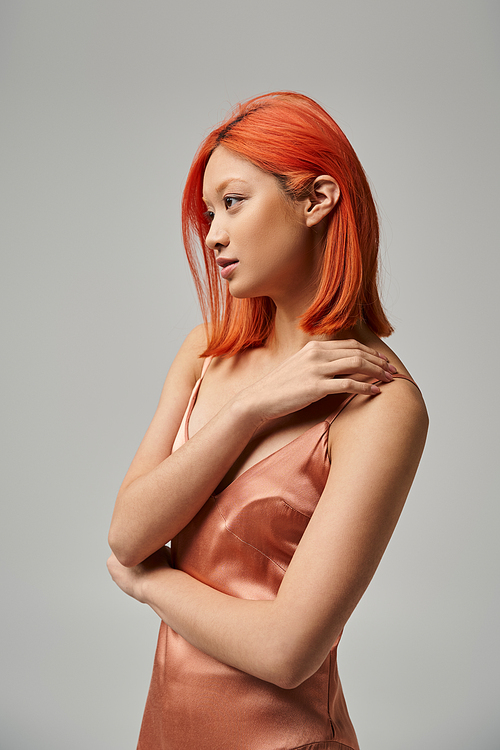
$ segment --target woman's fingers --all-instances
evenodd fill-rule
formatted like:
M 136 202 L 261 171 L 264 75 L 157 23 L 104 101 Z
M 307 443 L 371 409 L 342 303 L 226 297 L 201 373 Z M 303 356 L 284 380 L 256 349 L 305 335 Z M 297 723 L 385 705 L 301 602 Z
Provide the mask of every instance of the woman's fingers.
M 330 356 L 335 359 L 348 357 L 357 354 L 363 356 L 372 357 L 377 360 L 383 362 L 388 362 L 387 358 L 375 350 L 353 340 L 331 340 L 327 341 L 317 340 L 308 342 L 298 354 L 305 353 Z
M 319 366 L 319 372 L 326 377 L 337 377 L 341 375 L 350 375 L 356 377 L 356 375 L 366 376 L 389 382 L 392 378 L 393 373 L 397 371 L 395 367 L 389 363 L 387 359 L 373 350 L 351 341 L 343 342 L 311 342 L 302 350 L 314 365 Z
M 326 377 L 338 377 L 343 375 L 350 376 L 365 376 L 386 382 L 390 382 L 393 378 L 392 372 L 378 362 L 374 362 L 369 359 L 358 355 L 353 356 L 325 363 L 321 366 L 321 370 Z
M 375 350 L 358 343 L 358 342 L 349 340 L 347 341 L 342 340 L 338 341 L 318 341 L 310 342 L 304 347 L 304 351 L 309 350 L 314 356 L 314 352 L 320 356 L 324 355 L 326 358 L 334 360 L 347 359 L 356 356 L 374 363 L 392 372 L 396 372 L 396 368 L 390 364 L 386 356 L 381 354 Z
M 325 349 L 333 351 L 337 350 L 341 351 L 358 350 L 367 354 L 373 355 L 379 358 L 387 360 L 387 358 L 372 348 L 368 347 L 353 339 L 338 339 L 334 340 L 314 340 L 307 343 L 304 347 L 304 349 L 312 348 L 315 349 Z
M 377 385 L 364 381 L 351 378 L 342 377 L 340 378 L 336 378 L 329 381 L 325 381 L 325 395 L 330 395 L 338 393 L 349 393 L 365 395 L 376 395 L 380 393 L 380 389 Z
M 308 343 L 299 351 L 262 379 L 241 393 L 249 400 L 250 409 L 256 409 L 259 419 L 263 422 L 295 412 L 328 395 L 346 393 L 373 395 L 380 393 L 380 389 L 370 381 L 390 382 L 396 369 L 388 362 L 387 358 L 373 349 L 353 340 L 320 341 L 316 340 Z
M 396 368 L 390 364 L 387 358 L 375 350 L 365 346 L 354 340 L 340 341 L 320 341 L 310 342 L 303 350 L 314 364 L 314 369 L 319 377 L 325 381 L 323 385 L 325 394 L 342 393 L 351 393 L 373 395 L 380 393 L 379 387 L 367 381 L 367 379 L 388 382 L 393 381 L 393 373 L 397 372 Z

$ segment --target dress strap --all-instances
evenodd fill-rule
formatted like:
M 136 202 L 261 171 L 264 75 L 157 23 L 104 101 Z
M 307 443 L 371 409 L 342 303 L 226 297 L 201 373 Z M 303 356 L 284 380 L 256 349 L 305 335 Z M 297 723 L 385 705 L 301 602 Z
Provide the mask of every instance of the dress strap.
M 345 398 L 336 409 L 336 410 L 329 415 L 326 420 L 330 425 L 337 417 L 348 405 L 358 394 L 351 394 Z M 416 388 L 420 391 L 419 387 L 412 378 L 406 375 L 397 373 L 393 375 L 394 378 L 403 379 L 408 381 L 414 384 Z M 371 382 L 374 385 L 387 385 L 386 381 L 379 380 Z
M 206 372 L 213 358 L 214 357 L 210 356 L 205 358 L 202 369 L 201 374 L 192 391 L 188 406 L 186 413 L 184 425 L 184 439 L 186 442 L 189 438 L 189 423 L 192 411 L 196 402 L 198 394 L 199 389 Z
M 198 382 L 202 382 L 201 381 L 205 374 L 213 358 L 213 356 L 209 356 L 205 358 L 202 369 L 200 377 Z
M 392 376 L 395 378 L 404 379 L 410 382 L 421 392 L 419 387 L 415 381 L 409 376 L 403 374 L 397 373 L 396 373 Z M 377 384 L 385 382 L 386 381 L 376 381 L 376 385 Z

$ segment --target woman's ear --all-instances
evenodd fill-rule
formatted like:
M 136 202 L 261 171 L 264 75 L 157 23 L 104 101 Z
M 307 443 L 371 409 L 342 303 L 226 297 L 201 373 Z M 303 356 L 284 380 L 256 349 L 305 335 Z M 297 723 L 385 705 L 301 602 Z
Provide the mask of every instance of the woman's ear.
M 310 227 L 318 225 L 334 208 L 340 197 L 340 190 L 338 185 L 333 178 L 328 175 L 321 175 L 315 179 L 310 196 L 305 200 L 305 217 L 306 225 Z

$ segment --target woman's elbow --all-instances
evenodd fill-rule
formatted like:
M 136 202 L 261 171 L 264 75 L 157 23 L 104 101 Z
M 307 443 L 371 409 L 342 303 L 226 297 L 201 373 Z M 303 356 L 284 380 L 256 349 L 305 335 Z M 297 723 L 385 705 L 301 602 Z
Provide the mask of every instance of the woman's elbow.
M 291 663 L 283 663 L 275 667 L 270 681 L 278 687 L 287 690 L 295 689 L 299 686 L 315 673 L 316 669 L 304 669 L 303 665 L 298 665 Z
M 306 678 L 302 679 L 288 669 L 285 669 L 276 674 L 276 678 L 272 680 L 273 684 L 282 689 L 289 690 L 294 689 L 298 687 L 304 682 Z
M 140 554 L 139 550 L 135 549 L 129 538 L 118 530 L 114 524 L 112 524 L 108 536 L 108 543 L 111 550 L 120 564 L 125 567 L 132 568 L 139 564 L 144 560 L 146 556 Z
M 328 654 L 319 654 L 316 650 L 313 651 L 306 648 L 296 650 L 285 647 L 278 652 L 273 660 L 271 669 L 270 682 L 283 689 L 290 690 L 298 687 L 313 675 L 320 668 Z

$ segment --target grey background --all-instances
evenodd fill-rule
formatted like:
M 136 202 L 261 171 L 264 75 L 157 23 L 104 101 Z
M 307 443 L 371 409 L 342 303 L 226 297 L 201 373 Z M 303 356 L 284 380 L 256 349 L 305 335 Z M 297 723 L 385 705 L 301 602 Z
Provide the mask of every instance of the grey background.
M 357 1 L 176 3 L 122 0 L 3 0 L 0 6 L 2 309 L 2 518 L 0 543 L 2 591 L 0 750 L 133 750 L 149 682 L 157 630 L 157 616 L 116 590 L 105 570 L 107 529 L 117 488 L 154 411 L 165 373 L 185 334 L 200 320 L 180 241 L 178 199 L 192 156 L 204 133 L 239 99 L 284 87 L 307 93 L 324 105 L 345 129 L 374 184 L 384 226 L 385 301 L 397 331 L 391 342 L 424 390 L 432 419 L 423 463 L 397 531 L 375 579 L 347 627 L 340 650 L 340 668 L 347 699 L 363 750 L 419 750 L 423 747 L 486 750 L 500 748 L 498 628 L 498 397 L 498 341 L 495 310 L 498 293 L 498 3 L 475 0 L 448 2 Z

